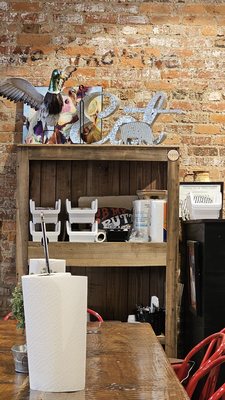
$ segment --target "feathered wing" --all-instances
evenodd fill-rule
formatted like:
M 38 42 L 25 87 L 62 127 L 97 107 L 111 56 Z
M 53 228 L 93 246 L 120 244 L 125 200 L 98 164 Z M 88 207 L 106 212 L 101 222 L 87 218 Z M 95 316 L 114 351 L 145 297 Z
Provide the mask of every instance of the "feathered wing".
M 0 95 L 12 101 L 17 102 L 21 101 L 27 104 L 36 110 L 38 110 L 43 102 L 44 96 L 38 92 L 34 86 L 31 83 L 24 79 L 20 78 L 9 78 L 5 80 L 0 84 Z
M 62 71 L 59 84 L 59 90 L 62 90 L 64 82 L 69 79 L 69 78 L 72 74 L 77 68 L 74 66 L 69 66 L 67 67 Z

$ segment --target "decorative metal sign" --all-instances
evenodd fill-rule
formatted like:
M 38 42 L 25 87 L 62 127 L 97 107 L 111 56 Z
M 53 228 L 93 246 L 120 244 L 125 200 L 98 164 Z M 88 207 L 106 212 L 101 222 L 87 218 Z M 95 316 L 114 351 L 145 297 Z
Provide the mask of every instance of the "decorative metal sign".
M 153 135 L 152 126 L 160 114 L 173 113 L 183 113 L 183 111 L 176 109 L 168 110 L 170 109 L 163 109 L 163 104 L 166 99 L 166 95 L 162 92 L 157 92 L 145 108 L 138 108 L 126 107 L 122 110 L 127 114 L 142 113 L 143 117 L 142 121 L 136 120 L 133 116 L 129 115 L 122 116 L 117 120 L 108 134 L 100 140 L 93 144 L 103 144 L 107 142 L 114 144 L 141 144 L 156 145 L 162 142 L 166 138 L 166 134 L 163 132 L 157 136 Z M 90 95 L 86 95 L 84 99 L 84 126 L 88 125 L 89 121 L 91 122 L 88 114 L 88 106 L 94 98 L 100 95 L 106 97 L 110 100 L 109 106 L 98 114 L 98 118 L 102 119 L 106 118 L 115 113 L 119 106 L 119 100 L 116 96 L 109 93 L 93 93 Z M 71 129 L 70 136 L 72 143 L 81 143 L 80 134 L 80 123 L 76 122 Z M 116 139 L 117 135 L 120 134 L 119 138 Z M 79 108 L 78 113 L 79 115 Z

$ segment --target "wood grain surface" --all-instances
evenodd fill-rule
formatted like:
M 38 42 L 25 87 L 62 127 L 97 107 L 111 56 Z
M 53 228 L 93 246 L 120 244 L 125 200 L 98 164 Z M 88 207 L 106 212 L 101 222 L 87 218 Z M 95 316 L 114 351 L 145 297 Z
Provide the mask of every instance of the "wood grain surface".
M 66 393 L 47 393 L 29 390 L 29 376 L 15 372 L 12 356 L 10 350 L 13 344 L 24 344 L 24 337 L 16 330 L 14 321 L 0 321 L 0 399 L 5 400 L 118 400 L 122 399 L 137 400 L 176 400 L 188 399 L 187 395 L 177 378 L 163 350 L 149 324 L 132 324 L 115 322 L 93 323 L 88 323 L 87 348 L 87 362 L 86 389 L 80 392 Z

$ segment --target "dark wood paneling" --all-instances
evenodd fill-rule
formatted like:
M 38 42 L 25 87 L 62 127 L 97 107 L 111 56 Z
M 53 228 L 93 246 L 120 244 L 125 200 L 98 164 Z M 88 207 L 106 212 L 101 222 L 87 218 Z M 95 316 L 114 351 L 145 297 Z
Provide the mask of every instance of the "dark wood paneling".
M 128 275 L 127 268 L 123 268 L 121 271 L 119 268 L 108 268 L 107 271 L 107 283 L 106 281 L 107 287 L 107 311 L 106 315 L 108 319 L 119 320 L 126 321 L 128 313 L 127 308 L 127 298 L 128 290 L 127 292 L 128 280 Z
M 78 201 L 78 197 L 87 195 L 87 163 L 84 159 L 84 161 L 72 161 L 71 166 L 71 194 L 69 200 L 73 201 L 72 202 L 72 206 L 77 206 Z
M 104 320 L 117 320 L 126 321 L 129 314 L 133 314 L 137 304 L 147 306 L 150 302 L 150 297 L 153 295 L 158 295 L 160 302 L 160 306 L 164 306 L 165 289 L 164 285 L 165 277 L 163 269 L 160 267 L 148 268 L 88 268 L 71 267 L 68 271 L 75 275 L 88 275 L 88 306 L 101 314 Z
M 107 269 L 105 268 L 87 268 L 86 273 L 88 277 L 88 306 L 101 314 L 104 320 L 108 319 L 107 314 L 107 306 L 106 302 L 107 294 L 107 284 L 106 286 L 107 278 Z
M 130 172 L 130 163 L 126 161 L 119 163 L 119 191 L 120 195 L 124 195 L 133 194 L 131 191 L 130 186 L 130 178 L 129 180 Z
M 47 162 L 49 161 L 44 161 L 42 162 L 41 171 L 41 206 L 46 207 L 51 207 L 55 205 L 56 195 L 56 163 L 55 161 Z
M 67 236 L 66 229 L 66 225 L 65 221 L 67 220 L 67 214 L 66 209 L 65 202 L 68 197 L 69 201 L 71 198 L 71 162 L 59 161 L 57 161 L 56 168 L 56 183 L 55 192 L 56 200 L 61 199 L 61 211 L 59 215 L 59 218 L 61 222 L 61 232 L 59 238 L 59 240 L 65 241 Z
M 72 201 L 72 206 L 77 206 L 78 198 L 82 196 L 127 195 L 134 195 L 138 189 L 166 189 L 166 163 L 134 161 L 101 161 L 97 160 L 91 161 L 81 160 L 79 161 L 32 161 L 30 167 L 30 195 L 37 205 L 48 206 L 54 206 L 55 201 L 60 198 L 62 202 L 62 210 L 60 214 L 62 225 L 62 231 L 59 240 L 65 240 L 65 221 L 67 217 L 65 206 L 66 197 Z M 98 268 L 72 267 L 67 269 L 74 275 L 88 275 L 88 306 L 96 310 L 106 319 L 113 319 L 126 321 L 128 315 L 134 312 L 136 304 L 148 305 L 152 295 L 158 295 L 161 305 L 165 304 L 165 267 L 109 268 Z
M 30 162 L 30 169 L 29 182 L 30 198 L 38 205 L 40 205 L 41 199 L 41 162 L 39 161 L 34 161 Z

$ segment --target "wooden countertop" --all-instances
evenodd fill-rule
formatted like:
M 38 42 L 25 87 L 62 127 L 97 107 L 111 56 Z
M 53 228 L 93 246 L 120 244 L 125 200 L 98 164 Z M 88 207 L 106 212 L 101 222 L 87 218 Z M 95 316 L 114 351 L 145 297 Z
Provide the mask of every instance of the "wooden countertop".
M 23 344 L 26 339 L 15 329 L 15 321 L 0 321 L 0 399 L 5 400 L 117 400 L 121 399 L 138 400 L 150 400 L 185 399 L 189 398 L 176 376 L 159 342 L 149 324 L 132 324 L 116 322 L 90 323 L 91 333 L 88 334 L 87 347 L 87 370 L 86 389 L 80 392 L 68 393 L 46 393 L 30 390 L 28 376 L 20 373 L 15 373 L 13 361 L 10 349 L 13 344 Z

